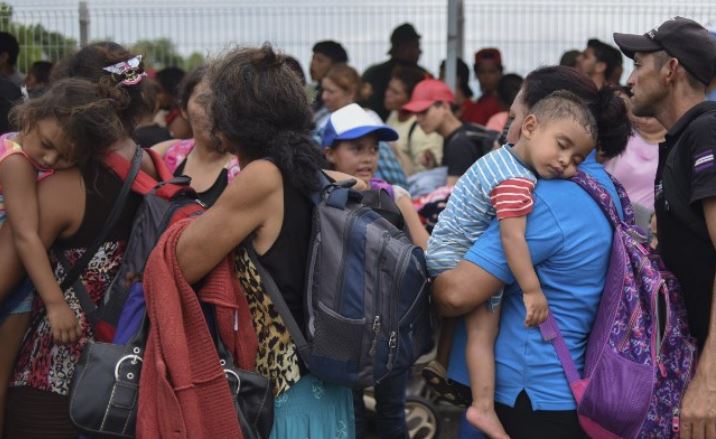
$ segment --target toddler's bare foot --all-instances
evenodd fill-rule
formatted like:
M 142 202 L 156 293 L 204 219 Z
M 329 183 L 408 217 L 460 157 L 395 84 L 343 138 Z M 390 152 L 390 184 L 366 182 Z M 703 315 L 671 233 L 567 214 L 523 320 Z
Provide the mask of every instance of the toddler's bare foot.
M 466 415 L 467 420 L 475 427 L 492 439 L 510 439 L 500 422 L 494 410 L 490 409 L 482 409 L 473 404 L 468 409 Z

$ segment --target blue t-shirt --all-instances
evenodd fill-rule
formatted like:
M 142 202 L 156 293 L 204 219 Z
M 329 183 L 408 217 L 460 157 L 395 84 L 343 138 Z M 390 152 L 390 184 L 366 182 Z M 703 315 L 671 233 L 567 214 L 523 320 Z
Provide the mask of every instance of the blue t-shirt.
M 491 198 L 493 189 L 506 180 L 516 178 L 526 179 L 536 183 L 537 178 L 531 170 L 514 155 L 511 145 L 507 144 L 478 159 L 458 181 L 453 190 L 444 211 L 440 214 L 439 219 L 429 239 L 426 254 L 426 259 L 429 275 L 434 277 L 447 270 L 453 269 L 496 217 L 496 210 L 492 203 Z
M 540 179 L 535 190 L 535 202 L 533 210 L 527 217 L 526 237 L 534 266 L 547 300 L 577 367 L 582 372 L 587 341 L 598 307 L 605 281 L 611 248 L 613 229 L 595 201 L 575 183 L 564 180 L 548 180 Z M 525 389 L 535 410 L 574 410 L 576 406 L 561 365 L 551 344 L 542 340 L 539 329 L 524 327 L 525 312 L 521 292 L 508 266 L 501 242 L 497 221 L 491 224 L 464 257 L 506 283 L 502 307 L 500 328 L 495 347 L 496 369 L 496 384 L 495 401 L 513 407 L 519 393 Z M 464 324 L 459 324 L 454 337 L 450 360 L 449 377 L 466 385 L 469 381 L 465 360 L 466 337 Z M 594 177 L 607 188 L 622 213 L 614 187 L 602 166 L 594 161 L 594 153 L 579 168 Z

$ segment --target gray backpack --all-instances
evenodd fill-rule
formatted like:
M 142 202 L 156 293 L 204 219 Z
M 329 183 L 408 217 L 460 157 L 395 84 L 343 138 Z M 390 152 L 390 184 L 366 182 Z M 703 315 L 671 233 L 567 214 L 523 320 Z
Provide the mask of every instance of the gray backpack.
M 323 189 L 312 198 L 314 205 L 312 238 L 307 259 L 306 316 L 305 332 L 297 325 L 270 275 L 260 264 L 256 264 L 266 290 L 284 321 L 295 342 L 301 358 L 312 373 L 323 380 L 355 388 L 371 386 L 388 376 L 406 371 L 417 358 L 430 350 L 433 342 L 429 298 L 429 285 L 424 254 L 407 236 L 376 211 L 362 203 L 362 194 L 350 188 L 354 180 L 332 183 L 321 173 Z

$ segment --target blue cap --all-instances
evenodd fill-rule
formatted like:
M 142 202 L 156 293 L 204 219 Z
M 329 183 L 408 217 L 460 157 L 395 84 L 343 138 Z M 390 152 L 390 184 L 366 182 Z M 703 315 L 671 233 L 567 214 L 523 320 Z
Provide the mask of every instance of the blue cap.
M 328 120 L 324 130 L 321 143 L 323 147 L 330 147 L 334 146 L 335 142 L 343 140 L 353 140 L 371 134 L 376 136 L 379 141 L 392 141 L 397 140 L 399 136 L 397 132 L 384 124 L 378 119 L 368 113 L 357 104 L 353 103 L 346 106 L 332 113 Z

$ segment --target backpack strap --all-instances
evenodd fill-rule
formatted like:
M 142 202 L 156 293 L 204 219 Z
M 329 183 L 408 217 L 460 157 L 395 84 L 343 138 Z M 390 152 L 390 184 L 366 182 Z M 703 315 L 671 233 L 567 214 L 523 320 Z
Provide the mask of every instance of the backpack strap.
M 309 364 L 310 347 L 300 327 L 299 327 L 275 282 L 271 275 L 260 262 L 258 256 L 253 248 L 252 244 L 246 244 L 244 247 L 257 270 L 265 291 L 271 299 L 275 309 L 281 317 L 293 340 L 296 346 L 299 356 L 306 365 Z
M 597 203 L 612 225 L 615 229 L 622 221 L 618 213 L 610 195 L 603 185 L 595 179 L 582 171 L 578 171 L 577 175 L 570 180 L 576 183 L 590 195 Z M 624 222 L 631 225 L 634 225 L 634 213 L 625 191 L 621 185 L 612 178 L 621 202 L 624 215 Z
M 411 125 L 408 132 L 407 137 L 407 147 L 409 150 L 411 149 L 412 137 L 417 127 L 417 121 L 414 121 Z
M 634 210 L 629 197 L 625 189 L 619 181 L 613 176 L 607 172 L 607 174 L 610 178 L 615 188 L 619 198 L 622 207 L 624 222 L 629 225 L 635 225 L 636 223 Z
M 577 382 L 582 380 L 570 352 L 555 320 L 553 315 L 550 311 L 546 320 L 538 326 L 543 339 L 551 343 L 553 346 L 567 378 L 568 383 L 578 403 L 582 397 L 575 392 Z
M 310 199 L 314 206 L 318 206 L 326 196 L 326 205 L 340 209 L 345 209 L 349 199 L 362 199 L 361 193 L 351 189 L 356 183 L 355 179 L 350 179 L 333 182 L 322 171 L 318 170 L 318 177 L 321 189 L 317 192 L 311 195 Z
M 159 177 L 159 181 L 150 175 L 140 169 L 130 189 L 142 195 L 146 195 L 152 192 L 165 199 L 172 199 L 177 193 L 187 189 L 187 177 L 174 177 L 164 163 L 160 155 L 155 151 L 151 149 L 143 149 L 151 158 L 155 169 Z M 105 157 L 104 162 L 109 167 L 121 178 L 125 179 L 131 168 L 130 163 L 123 157 L 117 153 L 111 152 Z
M 95 324 L 98 316 L 97 307 L 79 279 L 80 274 L 84 271 L 87 265 L 107 238 L 110 232 L 116 224 L 126 204 L 132 186 L 138 174 L 142 159 L 142 149 L 137 146 L 132 162 L 120 191 L 113 205 L 108 218 L 92 244 L 86 250 L 82 256 L 73 266 L 62 252 L 56 252 L 56 257 L 67 273 L 60 286 L 63 292 L 73 285 L 75 293 L 90 323 Z

